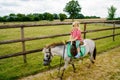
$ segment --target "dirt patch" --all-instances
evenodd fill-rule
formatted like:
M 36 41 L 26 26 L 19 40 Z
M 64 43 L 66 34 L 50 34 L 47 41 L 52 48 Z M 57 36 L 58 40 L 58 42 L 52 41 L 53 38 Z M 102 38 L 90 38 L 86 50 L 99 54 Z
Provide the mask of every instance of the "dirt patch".
M 69 66 L 65 72 L 63 79 L 64 80 L 120 80 L 120 47 L 113 49 L 107 52 L 103 52 L 102 54 L 97 55 L 96 61 L 94 65 L 92 65 L 89 67 L 90 62 L 89 59 L 84 59 L 82 63 L 80 62 L 82 61 L 77 61 L 75 64 L 77 71 L 76 69 L 76 73 L 74 73 L 72 68 L 71 65 Z M 32 75 L 18 80 L 59 80 L 58 76 L 57 75 L 57 69 L 55 69 L 53 70 L 41 73 L 39 73 L 35 75 Z

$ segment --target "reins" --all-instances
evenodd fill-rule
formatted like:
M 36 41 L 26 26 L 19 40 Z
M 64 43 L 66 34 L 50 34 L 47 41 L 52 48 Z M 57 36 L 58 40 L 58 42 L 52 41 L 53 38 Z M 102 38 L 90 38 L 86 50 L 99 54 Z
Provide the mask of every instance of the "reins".
M 51 50 L 51 48 L 49 48 L 49 52 L 51 57 L 53 57 Z

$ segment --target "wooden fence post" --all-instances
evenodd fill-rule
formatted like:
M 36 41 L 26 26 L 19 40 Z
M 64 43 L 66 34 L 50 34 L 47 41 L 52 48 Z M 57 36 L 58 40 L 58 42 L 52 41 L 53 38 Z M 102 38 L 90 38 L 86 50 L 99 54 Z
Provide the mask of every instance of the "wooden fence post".
M 22 44 L 22 48 L 23 54 L 25 51 L 25 47 L 24 34 L 24 27 L 21 27 L 21 36 Z M 25 63 L 27 63 L 26 58 L 26 54 L 23 55 L 24 64 Z
M 86 22 L 84 25 L 84 39 L 86 39 Z
M 115 22 L 113 22 L 113 41 L 115 41 Z

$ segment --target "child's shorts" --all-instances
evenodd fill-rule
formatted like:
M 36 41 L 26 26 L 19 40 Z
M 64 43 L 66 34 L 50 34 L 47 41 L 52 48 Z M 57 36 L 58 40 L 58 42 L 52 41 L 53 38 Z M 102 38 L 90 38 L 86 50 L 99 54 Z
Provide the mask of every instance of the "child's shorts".
M 80 41 L 78 40 L 76 40 L 76 46 L 77 48 L 80 47 Z

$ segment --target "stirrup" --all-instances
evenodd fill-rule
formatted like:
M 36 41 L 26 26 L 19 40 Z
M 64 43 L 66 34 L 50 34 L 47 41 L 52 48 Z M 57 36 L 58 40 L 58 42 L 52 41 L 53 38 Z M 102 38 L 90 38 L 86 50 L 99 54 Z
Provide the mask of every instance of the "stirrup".
M 80 58 L 79 52 L 75 57 L 76 58 Z

